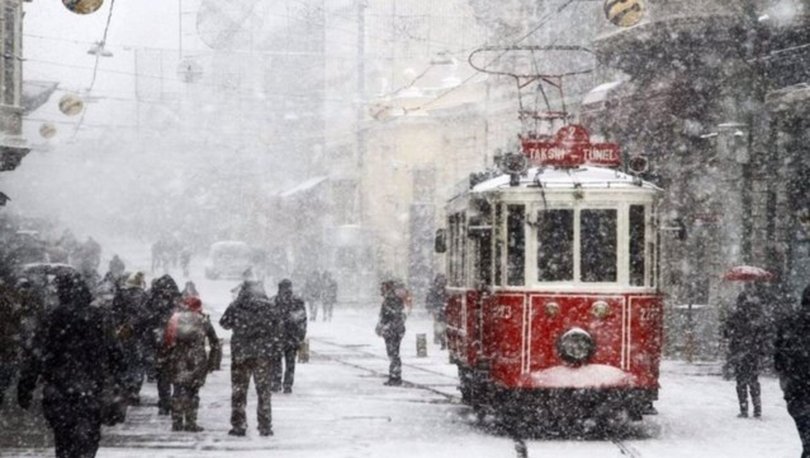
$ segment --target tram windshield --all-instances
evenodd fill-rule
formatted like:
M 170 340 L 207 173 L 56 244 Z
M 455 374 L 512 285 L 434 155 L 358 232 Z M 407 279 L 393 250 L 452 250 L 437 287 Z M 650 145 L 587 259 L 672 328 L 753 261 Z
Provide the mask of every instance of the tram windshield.
M 565 281 L 574 280 L 574 264 L 573 251 L 574 235 L 574 211 L 569 209 L 553 209 L 538 211 L 537 226 L 537 259 L 538 281 L 544 282 Z
M 617 211 L 613 209 L 603 209 L 595 210 L 585 209 L 581 211 L 580 258 L 580 264 L 581 278 L 583 282 L 615 282 L 617 278 Z

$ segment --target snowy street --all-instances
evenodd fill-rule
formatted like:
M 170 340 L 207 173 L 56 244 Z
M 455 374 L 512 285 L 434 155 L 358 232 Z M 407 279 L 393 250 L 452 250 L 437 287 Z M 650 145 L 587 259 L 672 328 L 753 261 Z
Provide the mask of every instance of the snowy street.
M 312 355 L 309 363 L 298 363 L 293 394 L 273 394 L 273 437 L 261 438 L 255 428 L 256 392 L 251 392 L 248 399 L 248 435 L 244 438 L 229 437 L 230 394 L 228 334 L 217 326 L 218 335 L 226 341 L 222 371 L 211 374 L 201 392 L 200 424 L 207 429 L 201 433 L 171 433 L 169 417 L 157 416 L 155 384 L 145 383 L 142 392 L 143 406 L 129 408 L 126 423 L 104 430 L 99 457 L 149 456 L 154 458 L 183 457 L 260 456 L 299 457 L 517 457 L 515 440 L 478 425 L 472 410 L 460 403 L 455 366 L 447 364 L 447 354 L 428 340 L 428 358 L 416 358 L 416 333 L 430 334 L 431 322 L 418 309 L 412 314 L 402 346 L 404 387 L 383 387 L 388 365 L 383 343 L 373 332 L 377 310 L 372 304 L 361 310 L 336 309 L 334 322 L 309 322 L 309 333 Z M 660 401 L 656 404 L 659 414 L 629 425 L 621 438 L 615 440 L 571 438 L 526 438 L 528 457 L 762 457 L 784 458 L 799 456 L 801 447 L 791 418 L 787 414 L 776 378 L 763 377 L 763 419 L 738 419 L 733 381 L 722 380 L 717 364 L 690 364 L 666 360 L 662 369 Z M 197 284 L 212 322 L 216 323 L 227 305 L 235 282 L 199 280 Z M 0 434 L 2 457 L 53 457 L 53 448 L 9 448 L 9 436 L 24 435 L 22 431 L 5 431 Z M 3 414 L 31 416 L 11 407 L 7 399 Z

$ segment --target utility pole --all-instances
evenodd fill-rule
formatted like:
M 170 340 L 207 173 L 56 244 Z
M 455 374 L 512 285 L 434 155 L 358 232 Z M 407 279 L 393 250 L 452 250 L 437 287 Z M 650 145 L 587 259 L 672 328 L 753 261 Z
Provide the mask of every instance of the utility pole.
M 356 150 L 358 175 L 356 195 L 357 197 L 357 206 L 356 210 L 357 214 L 356 222 L 361 223 L 363 219 L 363 210 L 364 206 L 361 182 L 363 178 L 363 172 L 366 149 L 366 136 L 364 124 L 365 114 L 365 96 L 366 92 L 365 75 L 365 37 L 366 33 L 365 16 L 365 10 L 368 6 L 365 0 L 357 0 L 357 60 L 356 65 L 357 79 L 356 88 L 357 96 L 355 101 L 356 105 Z

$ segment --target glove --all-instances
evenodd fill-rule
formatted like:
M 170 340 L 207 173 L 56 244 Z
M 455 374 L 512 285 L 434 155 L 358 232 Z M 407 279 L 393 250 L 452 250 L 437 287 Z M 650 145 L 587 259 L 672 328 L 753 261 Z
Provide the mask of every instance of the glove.
M 17 397 L 18 405 L 24 410 L 28 410 L 30 407 L 32 399 L 32 394 L 18 393 L 18 399 Z

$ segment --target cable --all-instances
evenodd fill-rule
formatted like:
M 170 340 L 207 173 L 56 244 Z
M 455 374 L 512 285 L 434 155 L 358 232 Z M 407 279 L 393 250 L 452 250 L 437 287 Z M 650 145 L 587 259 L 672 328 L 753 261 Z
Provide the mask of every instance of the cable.
M 107 19 L 102 38 L 97 49 L 95 62 L 93 70 L 93 74 L 90 85 L 87 90 L 87 93 L 91 91 L 95 83 L 99 64 L 103 49 L 106 43 L 112 16 L 115 0 L 111 0 Z
M 538 24 L 512 43 L 511 46 L 515 46 L 533 34 L 542 27 L 555 15 L 560 13 L 577 0 L 568 0 L 554 11 L 549 13 L 537 23 Z M 473 79 L 479 72 L 475 72 L 458 85 L 443 92 L 433 99 L 419 106 L 405 110 L 406 112 L 413 111 L 419 111 L 435 103 L 463 86 Z M 508 51 L 503 51 L 490 61 L 486 63 L 483 67 L 488 67 L 501 59 Z

